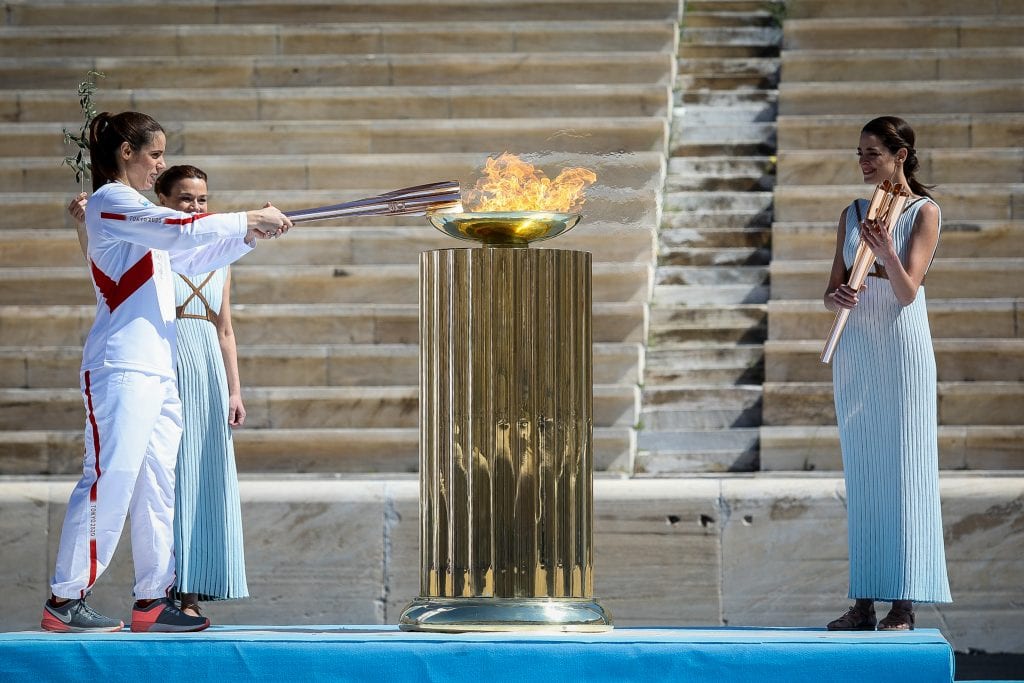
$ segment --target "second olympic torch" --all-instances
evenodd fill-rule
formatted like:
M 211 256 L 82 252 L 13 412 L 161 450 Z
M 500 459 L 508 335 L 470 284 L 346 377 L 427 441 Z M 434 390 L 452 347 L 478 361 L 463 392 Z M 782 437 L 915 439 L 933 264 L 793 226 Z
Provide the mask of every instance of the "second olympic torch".
M 866 214 L 866 220 L 877 220 L 885 230 L 891 232 L 910 195 L 900 183 L 894 184 L 888 179 L 877 185 L 870 200 Z M 858 247 L 848 280 L 848 286 L 855 291 L 860 290 L 875 259 L 874 253 L 862 239 Z M 838 311 L 826 340 L 820 359 L 823 364 L 830 363 L 837 348 L 841 336 L 851 313 L 851 309 L 842 308 Z

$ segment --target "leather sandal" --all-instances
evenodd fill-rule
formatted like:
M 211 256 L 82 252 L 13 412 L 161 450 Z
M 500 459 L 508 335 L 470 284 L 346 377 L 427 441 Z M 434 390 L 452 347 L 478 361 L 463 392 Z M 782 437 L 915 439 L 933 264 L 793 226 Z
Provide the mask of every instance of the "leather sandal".
M 875 630 L 876 624 L 876 615 L 873 605 L 865 609 L 853 604 L 841 617 L 828 623 L 826 629 L 832 631 L 868 631 Z
M 195 612 L 195 616 L 202 616 L 200 605 L 198 600 L 188 600 L 182 599 L 178 608 L 180 611 L 191 610 Z
M 877 629 L 881 631 L 901 631 L 914 630 L 915 622 L 915 614 L 912 608 L 906 608 L 893 606 L 886 616 L 877 624 Z

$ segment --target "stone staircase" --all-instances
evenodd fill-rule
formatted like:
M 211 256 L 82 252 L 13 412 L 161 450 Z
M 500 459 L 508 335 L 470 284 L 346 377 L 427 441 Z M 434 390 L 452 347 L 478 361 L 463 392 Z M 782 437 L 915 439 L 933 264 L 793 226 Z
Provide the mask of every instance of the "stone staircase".
M 943 212 L 943 229 L 936 258 L 926 281 L 938 369 L 940 466 L 945 469 L 1018 470 L 1024 466 L 1024 342 L 1020 311 L 1024 288 L 1024 151 L 1024 41 L 1024 2 L 937 2 L 921 0 L 899 3 L 792 0 L 787 4 L 779 95 L 778 160 L 765 369 L 761 464 L 763 470 L 837 470 L 841 466 L 832 400 L 830 369 L 817 361 L 833 316 L 820 303 L 834 248 L 835 223 L 842 208 L 855 196 L 867 196 L 870 189 L 861 185 L 854 154 L 860 127 L 873 116 L 890 113 L 905 117 L 917 130 L 922 181 L 938 185 L 933 192 Z
M 91 324 L 95 298 L 64 206 L 77 188 L 70 170 L 63 166 L 62 128 L 77 130 L 81 120 L 75 89 L 90 68 L 104 73 L 94 99 L 100 110 L 138 109 L 154 115 L 168 130 L 168 162 L 197 164 L 211 174 L 211 206 L 218 211 L 251 208 L 270 200 L 285 210 L 332 203 L 425 182 L 454 178 L 471 188 L 486 158 L 508 150 L 531 160 L 551 176 L 567 165 L 586 165 L 598 173 L 579 228 L 549 245 L 594 253 L 595 447 L 598 469 L 632 469 L 656 225 L 664 177 L 679 8 L 678 0 L 498 2 L 494 0 L 231 2 L 158 3 L 123 0 L 3 2 L 5 22 L 0 32 L 0 302 L 0 475 L 75 474 L 80 468 L 83 412 L 77 382 L 82 342 Z M 248 420 L 235 436 L 239 470 L 245 473 L 409 473 L 417 469 L 417 262 L 421 250 L 462 247 L 417 217 L 331 220 L 300 226 L 284 240 L 262 246 L 233 268 L 233 313 Z
M 758 468 L 758 428 L 760 424 L 772 201 L 774 178 L 775 118 L 781 2 L 733 0 L 694 0 L 686 2 L 681 33 L 669 164 L 648 340 L 636 472 L 663 475 L 691 472 L 750 471 Z

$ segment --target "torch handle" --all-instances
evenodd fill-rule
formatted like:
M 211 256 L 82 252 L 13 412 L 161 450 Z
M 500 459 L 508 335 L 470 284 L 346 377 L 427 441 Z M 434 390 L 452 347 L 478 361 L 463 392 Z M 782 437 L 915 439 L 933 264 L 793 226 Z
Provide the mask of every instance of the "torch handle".
M 294 223 L 298 223 L 340 217 L 378 216 L 385 215 L 424 215 L 430 212 L 454 209 L 461 210 L 461 193 L 460 184 L 456 181 L 444 181 L 396 190 L 382 194 L 332 205 L 284 212 Z
M 826 364 L 830 363 L 837 348 L 838 343 L 850 315 L 851 309 L 841 309 L 836 315 L 822 351 L 820 358 L 821 363 Z

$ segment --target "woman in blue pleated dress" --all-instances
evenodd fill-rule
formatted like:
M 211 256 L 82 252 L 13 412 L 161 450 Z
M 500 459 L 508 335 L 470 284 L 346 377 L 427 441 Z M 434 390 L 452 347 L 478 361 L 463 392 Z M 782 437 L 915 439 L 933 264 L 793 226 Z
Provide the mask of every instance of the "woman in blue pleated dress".
M 239 492 L 231 430 L 244 424 L 246 414 L 241 395 L 236 346 L 230 316 L 230 269 L 224 268 L 196 277 L 175 276 L 178 387 L 183 409 L 183 429 L 176 469 L 175 522 L 176 588 L 184 612 L 199 615 L 199 602 L 247 597 Z M 192 213 L 207 212 L 207 174 L 191 165 L 169 167 L 157 180 L 154 189 L 161 205 Z
M 824 302 L 829 310 L 853 309 L 833 359 L 834 394 L 846 485 L 850 571 L 848 596 L 856 601 L 844 615 L 826 625 L 831 630 L 909 630 L 915 628 L 913 602 L 942 603 L 951 601 L 945 559 L 938 478 L 936 367 L 927 314 L 924 281 L 938 243 L 941 220 L 940 209 L 914 174 L 919 167 L 913 129 L 900 118 L 888 116 L 873 119 L 862 129 L 857 153 L 864 182 L 873 187 L 887 178 L 908 188 L 911 195 L 890 234 L 875 221 L 866 221 L 867 200 L 859 199 L 844 210 L 839 220 L 837 246 Z M 863 289 L 855 291 L 846 284 L 860 239 L 865 241 L 876 257 Z M 874 601 L 892 602 L 886 617 L 876 621 Z

